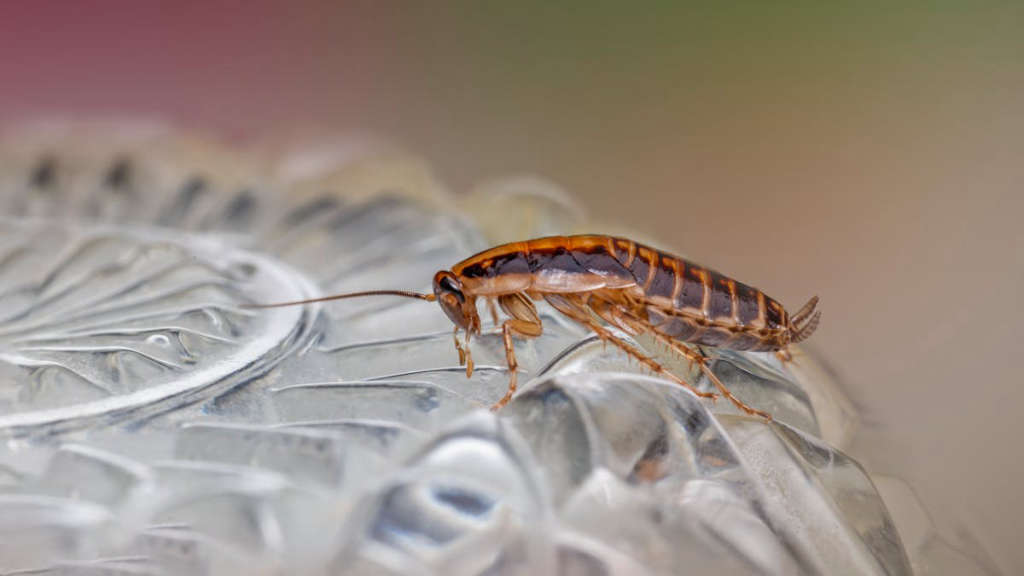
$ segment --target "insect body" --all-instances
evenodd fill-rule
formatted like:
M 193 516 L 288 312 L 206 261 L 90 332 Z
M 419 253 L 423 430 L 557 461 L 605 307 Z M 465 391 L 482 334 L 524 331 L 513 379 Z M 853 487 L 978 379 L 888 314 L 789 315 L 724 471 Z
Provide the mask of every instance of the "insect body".
M 542 238 L 498 246 L 477 254 L 434 276 L 432 295 L 400 291 L 360 292 L 270 306 L 286 305 L 370 295 L 397 295 L 437 302 L 455 325 L 455 345 L 469 377 L 474 369 L 467 342 L 482 329 L 476 301 L 485 299 L 497 325 L 495 303 L 509 316 L 501 325 L 510 378 L 507 394 L 491 408 L 496 410 L 507 404 L 517 388 L 517 364 L 512 340 L 539 337 L 544 329 L 533 301 L 543 300 L 571 320 L 581 324 L 654 371 L 663 374 L 702 397 L 717 397 L 714 393 L 699 391 L 607 328 L 609 324 L 631 335 L 647 334 L 699 367 L 719 391 L 745 412 L 770 418 L 770 414 L 751 408 L 735 397 L 707 367 L 707 358 L 692 345 L 704 345 L 740 350 L 775 351 L 788 360 L 788 345 L 808 338 L 818 325 L 821 312 L 814 312 L 817 296 L 791 317 L 780 303 L 758 290 L 709 269 L 626 239 L 599 235 Z M 458 331 L 466 332 L 465 345 L 459 342 Z

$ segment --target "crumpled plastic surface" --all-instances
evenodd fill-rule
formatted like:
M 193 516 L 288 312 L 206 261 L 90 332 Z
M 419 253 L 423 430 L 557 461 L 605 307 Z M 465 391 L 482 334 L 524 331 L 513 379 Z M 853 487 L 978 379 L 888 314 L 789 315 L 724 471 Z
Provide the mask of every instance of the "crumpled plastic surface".
M 507 377 L 500 337 L 490 326 L 472 345 L 477 368 L 468 380 L 452 345 L 451 325 L 434 304 L 385 298 L 259 310 L 243 306 L 367 288 L 428 289 L 432 274 L 497 241 L 576 231 L 587 222 L 569 195 L 540 179 L 520 177 L 485 183 L 464 199 L 449 194 L 423 161 L 384 145 L 355 141 L 310 146 L 268 145 L 231 149 L 152 126 L 56 127 L 12 134 L 0 155 L 0 439 L 0 574 L 560 574 L 903 574 L 938 571 L 935 560 L 953 558 L 972 570 L 978 565 L 918 529 L 909 550 L 869 474 L 841 450 L 857 426 L 856 414 L 831 376 L 807 353 L 785 367 L 771 355 L 714 351 L 714 370 L 744 401 L 775 414 L 774 423 L 741 414 L 727 401 L 709 402 L 655 376 L 542 305 L 544 336 L 518 345 L 521 391 L 499 415 L 485 409 L 505 392 Z M 709 383 L 652 343 L 638 342 L 700 388 Z M 913 491 L 891 490 L 903 502 L 913 502 Z

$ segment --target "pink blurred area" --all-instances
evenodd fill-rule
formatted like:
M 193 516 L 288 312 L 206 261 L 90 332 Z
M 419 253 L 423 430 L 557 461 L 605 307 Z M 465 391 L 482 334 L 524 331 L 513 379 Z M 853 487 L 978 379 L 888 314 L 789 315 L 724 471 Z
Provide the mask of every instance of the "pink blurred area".
M 483 177 L 528 171 L 551 177 L 579 197 L 595 216 L 664 239 L 664 245 L 762 288 L 794 308 L 815 293 L 822 295 L 823 322 L 811 343 L 836 366 L 865 415 L 865 428 L 854 453 L 874 472 L 909 479 L 935 511 L 974 532 L 1004 570 L 1024 572 L 1024 553 L 1012 528 L 1024 510 L 1020 489 L 1024 394 L 1019 363 L 1024 282 L 1024 172 L 1020 158 L 1024 145 L 1024 8 L 1011 4 L 981 7 L 937 6 L 871 8 L 808 4 L 802 8 L 752 3 L 742 8 L 553 6 L 537 2 L 502 4 L 119 2 L 5 3 L 0 7 L 0 118 L 8 123 L 46 115 L 154 116 L 243 138 L 296 129 L 372 131 L 394 137 L 435 162 L 442 176 L 460 192 Z
M 373 83 L 372 23 L 365 22 L 358 10 L 338 10 L 335 3 L 292 4 L 277 2 L 147 2 L 113 1 L 73 3 L 5 3 L 0 10 L 0 49 L 5 56 L 0 63 L 0 106 L 4 117 L 70 112 L 106 115 L 157 115 L 185 122 L 242 133 L 261 130 L 302 110 L 321 113 L 353 104 L 336 99 L 350 87 Z

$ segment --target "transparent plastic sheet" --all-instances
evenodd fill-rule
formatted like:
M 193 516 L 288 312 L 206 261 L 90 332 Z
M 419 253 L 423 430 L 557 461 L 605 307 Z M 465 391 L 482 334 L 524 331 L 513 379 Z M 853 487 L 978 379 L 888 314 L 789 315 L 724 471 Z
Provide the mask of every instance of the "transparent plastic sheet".
M 702 401 L 677 385 L 658 379 L 543 305 L 544 336 L 518 345 L 521 391 L 497 417 L 485 409 L 505 392 L 507 377 L 500 335 L 489 325 L 472 346 L 478 370 L 468 380 L 452 345 L 451 325 L 433 304 L 384 298 L 259 311 L 242 305 L 369 288 L 427 289 L 432 274 L 497 240 L 577 230 L 585 221 L 569 195 L 540 180 L 523 178 L 481 185 L 464 203 L 465 217 L 421 160 L 370 144 L 312 158 L 287 149 L 250 155 L 153 128 L 119 131 L 58 127 L 8 139 L 0 164 L 4 218 L 0 227 L 0 436 L 0 573 L 219 574 L 337 573 L 352 574 L 894 574 L 987 572 L 984 564 L 936 535 L 910 490 L 893 478 L 876 483 L 843 449 L 857 425 L 856 414 L 833 379 L 806 353 L 786 367 L 771 355 L 710 350 L 715 371 L 742 399 L 777 415 L 773 423 L 739 414 L 730 403 Z M 641 338 L 641 344 L 701 388 L 705 378 Z

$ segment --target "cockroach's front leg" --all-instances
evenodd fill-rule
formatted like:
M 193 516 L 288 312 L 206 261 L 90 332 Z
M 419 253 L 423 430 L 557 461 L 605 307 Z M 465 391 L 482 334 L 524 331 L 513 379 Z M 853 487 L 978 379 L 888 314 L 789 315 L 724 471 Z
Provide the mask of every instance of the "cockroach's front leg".
M 522 294 L 511 294 L 501 296 L 498 301 L 501 308 L 511 317 L 502 324 L 503 339 L 509 374 L 509 385 L 505 396 L 491 407 L 492 411 L 499 410 L 509 402 L 517 389 L 517 377 L 518 363 L 515 356 L 513 336 L 524 338 L 535 338 L 541 335 L 543 331 L 542 323 L 532 302 L 528 297 Z
M 509 375 L 508 389 L 503 397 L 491 407 L 491 411 L 496 411 L 508 404 L 517 389 L 517 377 L 518 363 L 515 356 L 513 336 L 525 338 L 531 338 L 539 336 L 542 332 L 542 327 L 539 321 L 537 323 L 513 318 L 505 321 L 502 325 L 503 338 Z
M 511 329 L 507 321 L 502 327 L 504 345 L 509 376 L 508 388 L 505 395 L 497 402 L 491 406 L 491 411 L 496 411 L 504 407 L 511 399 L 517 388 L 517 374 L 518 364 L 515 356 L 514 345 L 512 339 Z
M 471 377 L 474 367 L 473 362 L 468 344 L 464 347 L 458 338 L 459 327 L 456 326 L 453 333 L 453 341 L 459 355 L 459 362 L 460 366 L 466 366 L 466 372 L 467 378 Z

